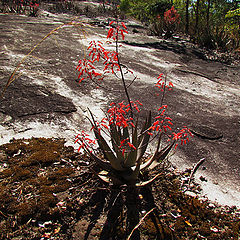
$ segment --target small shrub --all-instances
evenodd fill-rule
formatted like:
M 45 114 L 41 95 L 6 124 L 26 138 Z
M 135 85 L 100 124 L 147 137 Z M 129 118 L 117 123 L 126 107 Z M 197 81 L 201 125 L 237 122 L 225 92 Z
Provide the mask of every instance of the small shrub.
M 235 49 L 239 48 L 240 46 L 240 8 L 237 8 L 237 9 L 230 11 L 226 14 L 225 19 L 227 20 L 227 24 L 225 29 L 228 34 L 230 35 L 231 39 L 230 43 L 232 48 Z
M 172 8 L 164 13 L 164 29 L 166 32 L 165 34 L 165 38 L 170 38 L 176 31 L 180 22 L 180 16 L 177 11 L 174 7 L 173 5 Z

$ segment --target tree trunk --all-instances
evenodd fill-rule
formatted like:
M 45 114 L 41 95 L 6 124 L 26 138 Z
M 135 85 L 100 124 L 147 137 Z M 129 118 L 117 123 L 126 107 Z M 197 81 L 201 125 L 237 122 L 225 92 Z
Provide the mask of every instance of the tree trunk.
M 210 17 L 210 10 L 211 0 L 208 0 L 207 14 L 207 30 L 208 34 L 210 31 L 210 27 L 209 23 Z
M 196 15 L 195 30 L 195 35 L 199 34 L 198 33 L 199 18 L 199 10 L 200 0 L 197 0 L 196 5 Z
M 187 35 L 189 32 L 189 9 L 188 11 L 189 7 L 189 0 L 186 0 L 186 20 L 185 31 Z

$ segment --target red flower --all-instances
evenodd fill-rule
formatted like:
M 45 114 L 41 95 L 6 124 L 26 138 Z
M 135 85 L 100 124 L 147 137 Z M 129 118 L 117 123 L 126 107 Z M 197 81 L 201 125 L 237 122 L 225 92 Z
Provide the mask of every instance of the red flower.
M 112 28 L 110 28 L 108 32 L 107 39 L 110 38 L 114 37 L 113 36 L 114 29 Z
M 127 28 L 123 22 L 121 22 L 122 26 L 127 30 Z
M 132 144 L 129 142 L 128 141 L 128 145 L 132 148 L 136 150 L 136 147 Z

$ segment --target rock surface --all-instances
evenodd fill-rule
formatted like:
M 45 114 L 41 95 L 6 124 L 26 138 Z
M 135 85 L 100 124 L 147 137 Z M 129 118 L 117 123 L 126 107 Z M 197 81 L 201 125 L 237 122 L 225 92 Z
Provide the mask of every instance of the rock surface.
M 191 167 L 202 158 L 206 159 L 204 166 L 206 169 L 197 171 L 196 177 L 204 176 L 208 181 L 201 183 L 204 190 L 211 200 L 217 200 L 220 204 L 239 205 L 240 201 L 240 164 L 239 160 L 240 130 L 240 85 L 239 81 L 240 71 L 239 65 L 228 65 L 218 62 L 207 60 L 204 52 L 186 41 L 178 39 L 167 41 L 146 35 L 143 28 L 138 28 L 138 33 L 134 33 L 139 23 L 131 21 L 126 21 L 129 31 L 126 41 L 122 42 L 121 57 L 122 62 L 132 69 L 138 78 L 130 88 L 130 94 L 134 100 L 139 100 L 144 103 L 144 110 L 152 109 L 155 113 L 162 99 L 154 85 L 157 81 L 156 77 L 163 72 L 174 85 L 174 90 L 166 95 L 164 103 L 169 105 L 169 116 L 174 119 L 175 127 L 189 126 L 196 134 L 186 146 L 180 147 L 176 153 L 170 160 L 179 168 Z M 103 23 L 99 26 L 91 24 L 84 27 L 65 26 L 42 42 L 21 66 L 19 77 L 8 87 L 0 104 L 1 135 L 0 142 L 6 144 L 11 138 L 48 137 L 63 137 L 67 139 L 69 145 L 73 145 L 75 134 L 82 129 L 88 129 L 89 125 L 85 118 L 87 107 L 100 117 L 104 115 L 101 109 L 105 109 L 110 102 L 124 99 L 121 84 L 109 78 L 104 84 L 104 88 L 98 88 L 92 83 L 86 81 L 78 85 L 76 68 L 79 59 L 83 58 L 89 42 L 94 39 L 104 41 L 106 30 Z M 0 39 L 1 43 L 0 62 L 0 83 L 2 87 L 6 84 L 15 67 L 30 50 L 35 45 L 52 30 L 71 20 L 72 16 L 65 14 L 47 14 L 43 10 L 41 15 L 37 18 L 22 16 L 0 14 Z M 100 18 L 94 19 L 81 16 L 80 21 L 87 23 L 102 22 L 107 23 L 108 19 Z M 82 29 L 88 34 L 83 34 Z

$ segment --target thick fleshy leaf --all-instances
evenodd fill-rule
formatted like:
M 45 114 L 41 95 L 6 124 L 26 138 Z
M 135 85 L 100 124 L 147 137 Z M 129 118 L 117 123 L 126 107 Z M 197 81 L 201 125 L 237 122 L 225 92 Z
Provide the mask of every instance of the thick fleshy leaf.
M 123 182 L 122 177 L 119 177 L 118 174 L 114 174 L 114 171 L 109 172 L 105 171 L 102 171 L 98 173 L 97 176 L 106 183 L 110 184 L 111 182 L 115 185 L 120 185 L 124 184 L 124 180 Z
M 110 126 L 111 140 L 114 140 L 115 144 L 119 146 L 121 141 L 120 139 L 121 139 L 116 127 L 116 126 L 113 122 Z
M 149 111 L 149 114 L 145 121 L 145 125 L 144 123 L 142 130 L 141 129 L 141 133 L 144 135 L 139 138 L 139 147 L 138 147 L 139 149 L 137 158 L 138 160 L 143 157 L 148 146 L 149 141 L 150 137 L 150 136 L 146 131 L 149 127 L 150 129 L 151 123 L 151 111 Z
M 112 150 L 109 146 L 105 139 L 103 138 L 99 131 L 97 125 L 96 127 L 96 122 L 93 115 L 89 109 L 90 114 L 92 118 L 93 122 L 91 121 L 90 121 L 92 125 L 95 136 L 97 140 L 99 146 L 103 153 L 105 158 L 109 161 L 111 165 L 114 169 L 119 171 L 123 171 L 124 169 L 121 164 L 121 163 L 117 157 L 115 155 Z
M 133 127 L 132 138 L 132 145 L 137 149 L 131 148 L 124 163 L 124 166 L 129 167 L 135 166 L 137 160 L 138 144 L 137 128 L 138 126 L 138 119 L 137 121 L 134 128 Z
M 152 169 L 160 163 L 167 158 L 168 155 L 175 143 L 175 141 L 171 144 L 170 144 L 164 148 L 155 155 L 152 163 L 149 167 L 151 169 Z
M 156 155 L 158 154 L 160 146 L 162 135 L 162 133 L 160 133 L 158 140 L 157 147 L 155 152 L 145 163 L 141 165 L 140 170 L 142 170 L 149 167 L 152 163 L 154 160 Z
M 138 187 L 142 187 L 146 186 L 150 184 L 160 176 L 164 173 L 160 173 L 158 174 L 151 179 L 147 181 L 136 183 L 137 188 Z
M 159 162 L 165 159 L 171 150 L 175 143 L 175 141 L 173 141 L 173 142 L 158 152 L 154 158 L 155 161 Z
M 132 174 L 132 178 L 135 180 L 137 180 L 138 176 L 139 176 L 140 170 L 142 159 L 139 159 L 136 163 L 136 165 L 134 169 Z
M 122 137 L 120 137 L 115 124 L 114 123 L 110 125 L 111 140 L 114 152 L 115 152 L 117 157 L 119 160 L 121 164 L 121 166 L 124 162 L 124 157 L 120 148 L 119 149 L 120 143 L 120 138 Z
M 131 168 L 134 170 L 135 177 L 139 175 L 139 172 L 149 167 L 150 168 L 152 169 L 153 168 L 166 158 L 173 146 L 174 146 L 175 142 L 175 141 L 171 144 L 170 144 L 161 150 L 160 151 L 156 151 L 154 155 L 146 162 L 143 164 L 141 164 L 141 159 L 138 160 L 136 167 Z
M 89 151 L 87 149 L 86 152 L 87 150 L 89 154 L 91 159 L 95 161 L 103 170 L 108 171 L 112 171 L 113 169 L 111 165 L 112 164 L 110 164 L 106 162 L 105 162 Z
M 153 163 L 154 159 L 154 153 L 145 163 L 141 164 L 140 168 L 140 172 L 141 171 L 147 168 Z
M 111 181 L 108 175 L 109 173 L 106 171 L 102 171 L 98 173 L 98 177 L 105 182 L 110 184 L 111 182 Z
M 98 142 L 100 147 L 103 152 L 104 156 L 110 163 L 115 170 L 122 171 L 125 169 L 122 167 L 120 159 L 117 158 L 110 147 L 106 141 L 99 132 L 97 128 L 96 130 L 94 127 L 94 131 Z
M 174 145 L 175 144 L 175 140 L 174 142 L 168 145 L 159 151 L 156 151 L 152 157 L 147 161 L 143 164 L 141 165 L 140 170 L 143 170 L 149 167 L 150 168 L 152 169 L 153 168 L 166 158 L 169 153 Z
M 124 127 L 126 128 L 123 128 L 123 139 L 125 139 L 129 138 L 129 134 L 128 127 Z
M 151 111 L 149 111 L 148 115 L 145 120 L 143 127 L 141 131 L 141 133 L 145 132 L 151 125 Z

